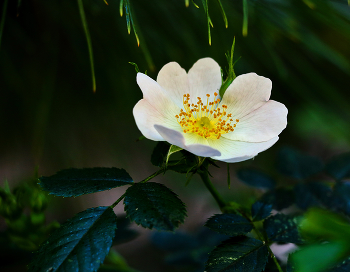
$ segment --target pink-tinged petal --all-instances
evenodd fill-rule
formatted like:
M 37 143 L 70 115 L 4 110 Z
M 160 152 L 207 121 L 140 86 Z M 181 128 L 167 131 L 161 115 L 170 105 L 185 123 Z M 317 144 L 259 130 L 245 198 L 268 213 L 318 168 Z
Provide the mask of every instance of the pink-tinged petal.
M 253 111 L 259 108 L 269 100 L 271 94 L 272 84 L 271 80 L 267 78 L 258 75 L 254 73 L 250 73 L 237 76 L 227 89 L 224 95 L 221 103 L 227 105 L 227 113 L 231 113 L 234 119 L 241 119 L 248 114 Z
M 199 144 L 201 143 L 191 144 L 187 144 L 184 137 L 182 132 L 162 126 L 163 125 L 154 125 L 155 128 L 158 132 L 164 139 L 165 140 L 171 144 L 178 146 L 198 156 L 206 157 L 219 156 L 222 154 L 217 150 L 207 145 Z
M 189 84 L 187 72 L 176 62 L 170 62 L 162 67 L 162 68 L 159 72 L 157 77 L 157 81 L 164 90 L 169 98 L 175 102 L 179 107 L 183 108 L 183 95 L 189 93 Z
M 192 99 L 191 103 L 197 102 L 197 97 L 201 97 L 203 101 L 206 100 L 206 94 L 210 94 L 212 99 L 214 92 L 218 92 L 220 88 L 222 83 L 221 74 L 221 69 L 219 65 L 213 59 L 209 58 L 204 58 L 197 61 L 189 71 L 188 74 L 188 78 L 190 87 L 190 91 L 189 93 Z
M 208 140 L 210 146 L 220 151 L 221 156 L 211 157 L 214 159 L 227 162 L 237 162 L 246 160 L 252 158 L 261 152 L 267 149 L 276 143 L 279 138 L 275 137 L 268 141 L 255 143 L 238 141 L 234 141 L 221 137 L 220 139 L 214 140 Z
M 138 72 L 137 77 L 137 82 L 140 88 L 143 93 L 143 98 L 148 101 L 151 106 L 159 112 L 159 114 L 168 119 L 169 122 L 173 122 L 177 123 L 175 116 L 180 113 L 180 109 L 167 95 L 160 85 L 155 81 L 146 75 Z
M 222 137 L 232 140 L 250 142 L 260 142 L 267 141 L 275 137 L 281 133 L 286 127 L 287 123 L 287 115 L 288 111 L 286 107 L 281 103 L 271 100 L 270 100 L 256 110 L 241 118 L 234 131 L 226 134 L 223 134 Z

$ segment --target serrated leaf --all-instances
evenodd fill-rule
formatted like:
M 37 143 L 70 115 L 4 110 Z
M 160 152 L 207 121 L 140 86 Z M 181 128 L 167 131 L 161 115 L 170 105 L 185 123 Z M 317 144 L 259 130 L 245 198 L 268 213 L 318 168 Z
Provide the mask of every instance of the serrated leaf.
M 150 182 L 146 183 L 138 183 L 127 189 L 124 200 L 125 208 L 128 217 L 132 220 L 146 228 L 160 230 L 173 231 L 183 222 L 186 215 L 186 209 L 184 204 L 177 196 L 177 195 L 164 185 L 157 183 Z
M 325 167 L 327 172 L 333 177 L 336 179 L 344 179 L 342 178 L 350 177 L 350 151 L 349 153 L 345 153 L 335 157 L 330 160 Z
M 241 216 L 236 214 L 218 214 L 209 218 L 205 224 L 205 226 L 216 232 L 227 235 L 234 236 L 245 234 L 249 232 L 253 229 L 253 225 L 248 220 Z
M 278 155 L 277 166 L 278 170 L 284 175 L 292 177 L 296 179 L 304 179 L 309 177 L 322 171 L 323 169 L 323 163 L 316 157 L 311 156 L 302 154 L 294 149 L 288 147 L 284 147 L 286 148 L 281 149 Z
M 264 219 L 271 215 L 272 208 L 272 204 L 268 204 L 258 201 L 252 205 L 251 214 L 252 212 L 252 220 L 255 221 L 259 221 Z
M 296 219 L 290 216 L 283 214 L 277 214 L 270 217 L 265 220 L 263 224 L 264 228 L 269 240 L 277 242 L 290 243 L 298 243 L 296 244 L 303 243 L 299 233 L 297 224 Z
M 240 180 L 250 186 L 256 187 L 259 188 L 267 188 L 269 189 L 274 188 L 276 183 L 273 178 L 272 178 L 266 174 L 259 170 L 251 168 L 243 168 L 245 169 L 240 169 L 237 171 L 237 175 Z
M 244 236 L 239 236 L 228 239 L 215 248 L 210 254 L 207 261 L 206 266 L 206 271 L 209 272 L 259 272 L 264 270 L 266 263 L 268 259 L 268 250 L 262 241 Z
M 330 187 L 322 183 L 318 182 L 312 182 L 304 184 L 301 183 L 296 185 L 294 188 L 296 200 L 296 205 L 300 207 L 301 209 L 306 210 L 310 207 L 315 207 L 324 205 L 327 206 L 330 204 L 332 193 L 332 191 Z
M 96 271 L 103 262 L 110 249 L 117 225 L 116 224 L 116 217 L 113 211 L 110 207 L 98 207 L 89 209 L 79 213 L 60 226 L 61 227 L 51 234 L 49 238 L 38 250 L 33 261 L 29 266 L 29 272 L 53 272 L 57 271 L 61 272 L 66 271 L 85 272 Z
M 293 190 L 281 187 L 283 188 L 278 188 L 271 190 L 267 192 L 261 197 L 260 201 L 265 203 L 268 204 L 272 204 L 272 208 L 279 211 L 288 207 L 295 203 L 295 195 Z
M 167 154 L 169 150 L 170 146 L 167 142 L 161 141 L 157 143 L 152 153 L 151 158 L 151 163 L 156 166 L 161 167 L 167 157 Z
M 43 190 L 47 191 L 54 195 L 67 197 L 76 196 L 98 192 L 126 185 L 132 185 L 133 181 L 129 174 L 124 169 L 112 168 L 92 168 L 76 169 L 76 168 L 61 170 L 54 175 L 49 177 L 43 177 L 39 178 L 40 182 L 39 184 Z

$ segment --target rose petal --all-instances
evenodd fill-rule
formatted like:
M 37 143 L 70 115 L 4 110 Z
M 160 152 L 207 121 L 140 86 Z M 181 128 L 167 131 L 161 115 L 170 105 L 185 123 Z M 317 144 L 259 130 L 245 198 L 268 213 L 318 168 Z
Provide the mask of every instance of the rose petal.
M 165 140 L 171 144 L 178 146 L 198 156 L 206 157 L 219 156 L 222 154 L 217 150 L 207 145 L 199 144 L 191 144 L 187 145 L 185 142 L 185 139 L 182 133 L 179 131 L 165 127 L 161 125 L 154 125 L 155 128 L 158 132 L 164 139 Z
M 175 116 L 180 112 L 179 107 L 167 96 L 165 92 L 159 84 L 155 81 L 146 75 L 138 72 L 137 77 L 137 82 L 140 88 L 143 93 L 143 98 L 148 101 L 150 105 L 156 109 L 160 114 L 167 118 L 171 121 L 177 123 Z
M 248 114 L 253 111 L 260 107 L 268 101 L 271 95 L 272 83 L 270 79 L 260 76 L 254 73 L 247 73 L 249 74 L 244 74 L 237 77 L 235 79 L 227 89 L 223 97 L 221 104 L 227 105 L 227 114 L 231 113 L 234 119 L 241 119 Z
M 246 160 L 252 158 L 261 152 L 267 149 L 277 142 L 279 138 L 275 137 L 268 141 L 256 143 L 252 143 L 239 141 L 234 141 L 221 137 L 220 139 L 214 140 L 208 140 L 210 146 L 220 151 L 221 156 L 211 157 L 214 159 L 227 162 L 237 162 Z
M 188 77 L 187 73 L 178 63 L 174 62 L 170 62 L 162 67 L 162 68 L 159 72 L 157 77 L 157 81 L 159 84 L 165 91 L 168 97 L 172 100 L 181 108 L 183 108 L 183 95 L 189 93 L 190 91 Z
M 197 102 L 197 97 L 201 97 L 203 101 L 206 100 L 206 94 L 210 94 L 213 97 L 214 92 L 218 92 L 220 88 L 222 83 L 221 74 L 221 68 L 213 59 L 209 58 L 204 58 L 197 61 L 189 71 L 188 74 L 188 78 L 190 87 L 190 91 L 189 93 L 192 99 L 191 103 Z
M 271 100 L 264 103 L 264 105 L 240 119 L 234 131 L 226 134 L 223 134 L 222 137 L 232 140 L 242 141 L 249 142 L 260 142 L 267 141 L 273 138 L 281 133 L 284 128 L 285 130 L 287 123 L 287 115 L 288 111 L 286 107 L 282 104 L 275 101 Z

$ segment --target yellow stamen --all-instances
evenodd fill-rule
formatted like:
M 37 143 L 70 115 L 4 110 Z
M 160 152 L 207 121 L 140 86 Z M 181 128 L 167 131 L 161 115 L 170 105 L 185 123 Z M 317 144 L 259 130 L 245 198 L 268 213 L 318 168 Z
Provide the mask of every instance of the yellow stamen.
M 214 95 L 215 95 L 213 102 L 209 102 L 209 94 L 206 95 L 207 99 L 206 105 L 204 105 L 202 99 L 199 97 L 197 97 L 198 103 L 190 103 L 190 94 L 183 94 L 183 109 L 181 109 L 179 114 L 175 116 L 178 122 L 181 126 L 184 133 L 194 133 L 198 135 L 207 139 L 219 139 L 222 135 L 233 131 L 240 119 L 235 119 L 236 123 L 233 123 L 232 114 L 227 114 L 227 105 L 220 105 L 220 99 L 215 97 L 219 95 L 215 91 Z

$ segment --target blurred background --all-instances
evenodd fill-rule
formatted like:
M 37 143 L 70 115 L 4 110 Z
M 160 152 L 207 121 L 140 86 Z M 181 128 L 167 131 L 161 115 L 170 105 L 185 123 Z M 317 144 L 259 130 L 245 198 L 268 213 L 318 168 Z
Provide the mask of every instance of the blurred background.
M 231 190 L 227 189 L 225 164 L 219 163 L 220 169 L 213 169 L 213 181 L 226 198 L 238 201 L 260 194 L 235 181 L 234 169 L 247 165 L 253 165 L 269 172 L 274 163 L 277 152 L 283 146 L 291 146 L 325 161 L 334 155 L 350 150 L 350 4 L 345 0 L 248 0 L 248 35 L 242 35 L 243 13 L 242 1 L 221 0 L 229 22 L 226 29 L 217 0 L 209 1 L 209 13 L 214 26 L 211 30 L 211 46 L 208 41 L 207 19 L 201 1 L 197 1 L 198 9 L 190 2 L 187 8 L 183 0 L 163 0 L 143 1 L 131 0 L 133 18 L 140 40 L 138 47 L 133 31 L 128 35 L 125 16 L 119 15 L 119 1 L 87 0 L 83 1 L 92 43 L 96 78 L 96 93 L 93 92 L 88 48 L 77 2 L 69 0 L 19 0 L 9 1 L 5 13 L 0 50 L 0 186 L 7 180 L 11 188 L 33 175 L 37 166 L 39 175 L 49 176 L 64 168 L 100 167 L 116 167 L 126 169 L 136 182 L 158 170 L 149 161 L 155 142 L 147 140 L 136 141 L 141 135 L 134 122 L 132 110 L 142 94 L 136 83 L 136 70 L 128 62 L 137 63 L 141 71 L 155 79 L 162 66 L 171 61 L 176 61 L 187 70 L 200 58 L 211 57 L 223 68 L 227 67 L 225 53 L 230 49 L 235 36 L 235 59 L 240 58 L 235 67 L 236 75 L 251 72 L 270 78 L 273 83 L 272 98 L 286 105 L 289 110 L 287 128 L 283 131 L 277 144 L 250 161 L 230 165 L 232 180 Z M 155 179 L 173 189 L 187 205 L 189 218 L 181 229 L 192 232 L 218 209 L 202 184 L 195 177 L 186 188 L 185 179 L 181 174 L 168 173 Z M 73 199 L 51 198 L 47 218 L 61 222 L 86 208 L 112 204 L 126 189 L 116 189 Z M 162 262 L 159 252 L 146 250 L 151 231 L 136 228 L 144 234 L 132 242 L 116 248 L 132 266 L 143 271 L 171 271 Z M 117 215 L 124 212 L 120 204 L 116 209 Z M 0 229 L 6 227 L 0 220 Z

